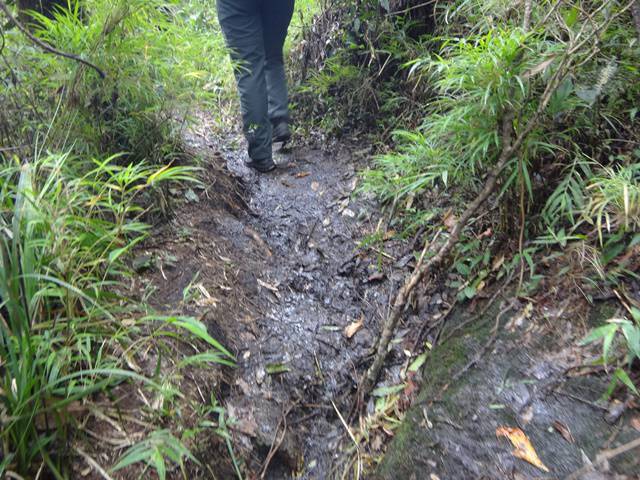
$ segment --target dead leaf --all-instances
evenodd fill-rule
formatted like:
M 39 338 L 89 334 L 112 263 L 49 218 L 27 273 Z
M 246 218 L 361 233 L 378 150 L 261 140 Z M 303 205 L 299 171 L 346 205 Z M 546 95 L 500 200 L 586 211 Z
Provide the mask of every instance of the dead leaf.
M 532 317 L 533 309 L 533 305 L 530 301 L 518 314 L 510 319 L 505 326 L 506 331 L 514 332 L 518 328 L 522 327 L 525 321 Z
M 364 323 L 364 316 L 363 314 L 358 321 L 353 322 L 344 329 L 344 335 L 349 339 L 350 339 L 363 327 Z
M 297 178 L 304 178 L 310 175 L 311 173 L 307 171 L 305 172 L 299 172 L 294 176 Z
M 500 255 L 493 260 L 492 265 L 492 271 L 496 271 L 501 268 L 505 261 L 505 257 L 504 255 Z
M 480 240 L 491 237 L 493 233 L 491 228 L 489 228 L 477 236 L 477 239 Z
M 445 212 L 443 219 L 443 223 L 447 228 L 447 229 L 451 231 L 456 224 L 457 222 L 457 218 L 453 213 L 453 211 L 454 210 L 450 209 Z
M 552 64 L 556 57 L 552 55 L 552 57 L 548 59 L 533 67 L 522 75 L 522 79 L 527 79 L 534 76 L 539 73 L 543 72 L 545 70 Z
M 373 451 L 381 451 L 384 444 L 382 435 L 375 435 L 370 445 Z
M 561 434 L 564 439 L 569 443 L 574 443 L 575 441 L 568 426 L 561 422 L 557 420 L 555 420 L 552 424 L 553 427 L 557 432 Z
M 276 285 L 273 285 L 266 282 L 258 278 L 257 283 L 264 288 L 270 291 L 278 298 L 280 298 L 280 294 L 278 289 Z
M 527 436 L 524 433 L 521 429 L 509 427 L 500 427 L 496 429 L 496 434 L 498 437 L 502 436 L 507 437 L 515 448 L 512 453 L 517 458 L 524 460 L 542 470 L 549 473 L 549 470 L 541 461 Z
M 367 282 L 370 283 L 384 280 L 385 276 L 385 274 L 381 272 L 377 272 L 372 274 L 367 278 Z
M 640 416 L 635 416 L 637 417 L 632 418 L 630 422 L 631 426 L 636 430 L 640 432 Z

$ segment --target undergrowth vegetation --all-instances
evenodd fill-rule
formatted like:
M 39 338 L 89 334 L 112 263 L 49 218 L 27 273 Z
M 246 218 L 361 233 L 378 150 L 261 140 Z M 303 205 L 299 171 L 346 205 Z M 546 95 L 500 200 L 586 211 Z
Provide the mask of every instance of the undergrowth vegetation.
M 181 135 L 196 107 L 206 107 L 219 116 L 230 78 L 221 36 L 215 34 L 215 11 L 208 1 L 179 2 L 154 0 L 41 2 L 51 8 L 21 12 L 16 4 L 4 2 L 4 15 L 0 13 L 0 365 L 0 476 L 77 478 L 76 459 L 107 476 L 83 445 L 101 440 L 101 434 L 93 431 L 96 418 L 114 425 L 123 418 L 119 400 L 128 397 L 128 408 L 137 409 L 139 433 L 126 432 L 108 457 L 114 471 L 126 468 L 143 476 L 152 468 L 160 479 L 176 468 L 186 477 L 185 461 L 199 464 L 190 450 L 193 439 L 202 432 L 225 437 L 224 414 L 212 395 L 210 404 L 196 404 L 180 390 L 185 373 L 214 364 L 233 365 L 233 355 L 207 332 L 207 327 L 195 318 L 160 316 L 129 293 L 131 273 L 129 253 L 148 236 L 150 212 L 167 209 L 166 185 L 196 182 L 196 167 L 185 166 Z M 200 420 L 191 426 L 181 417 L 194 410 Z M 69 54 L 64 58 L 41 45 Z
M 384 144 L 372 167 L 364 173 L 364 191 L 372 192 L 388 205 L 391 227 L 406 236 L 426 231 L 429 236 L 446 234 L 482 190 L 487 180 L 497 172 L 497 189 L 482 208 L 473 214 L 451 254 L 453 267 L 463 280 L 449 280 L 461 300 L 474 298 L 492 281 L 515 279 L 519 295 L 580 295 L 588 301 L 618 295 L 628 307 L 625 318 L 615 320 L 590 340 L 605 338 L 604 362 L 626 363 L 628 370 L 616 369 L 615 379 L 635 391 L 638 320 L 630 312 L 638 307 L 639 228 L 640 148 L 638 126 L 640 36 L 632 13 L 634 1 L 610 0 L 601 2 L 537 0 L 520 2 L 463 0 L 431 3 L 369 0 L 355 6 L 345 3 L 318 19 L 326 41 L 336 53 L 323 58 L 308 50 L 313 66 L 299 96 L 318 95 L 312 114 L 317 124 L 331 132 L 374 131 Z M 518 146 L 503 167 L 499 164 L 511 141 Z M 323 20 L 338 16 L 341 28 L 328 28 Z

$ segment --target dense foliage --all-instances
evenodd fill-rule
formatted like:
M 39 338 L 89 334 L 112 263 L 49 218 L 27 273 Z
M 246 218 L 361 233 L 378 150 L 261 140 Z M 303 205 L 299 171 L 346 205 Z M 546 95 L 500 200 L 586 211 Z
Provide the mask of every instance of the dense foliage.
M 9 472 L 31 479 L 40 468 L 57 478 L 70 478 L 70 456 L 87 455 L 75 446 L 87 419 L 97 408 L 91 402 L 116 387 L 129 384 L 155 398 L 155 411 L 147 412 L 150 438 L 133 447 L 115 469 L 141 462 L 164 478 L 168 462 L 183 466 L 185 459 L 195 459 L 183 442 L 194 431 L 177 438 L 165 428 L 171 404 L 182 397 L 176 386 L 182 369 L 210 363 L 231 364 L 233 356 L 207 333 L 205 326 L 193 318 L 160 317 L 143 304 L 131 303 L 125 284 L 130 273 L 128 254 L 149 232 L 144 221 L 150 211 L 163 205 L 163 183 L 195 182 L 194 167 L 177 165 L 182 151 L 180 134 L 195 107 L 214 107 L 221 100 L 220 89 L 229 79 L 220 35 L 213 35 L 213 10 L 202 2 L 170 2 L 153 0 L 115 1 L 73 1 L 53 3 L 40 11 L 21 10 L 9 4 L 9 15 L 24 24 L 23 30 L 0 14 L 0 223 L 0 477 Z M 135 363 L 136 352 L 142 349 L 159 357 L 174 342 L 199 343 L 200 353 L 161 375 L 162 361 L 150 370 Z M 43 49 L 39 42 L 96 65 L 106 76 L 90 66 Z M 222 415 L 213 402 L 207 414 Z
M 312 110 L 319 125 L 333 132 L 354 131 L 376 132 L 385 144 L 392 129 L 392 148 L 382 147 L 374 166 L 365 173 L 365 188 L 389 204 L 390 225 L 406 233 L 446 231 L 479 193 L 490 173 L 498 173 L 498 188 L 463 231 L 452 258 L 453 268 L 464 279 L 449 281 L 461 299 L 474 298 L 491 280 L 515 278 L 520 295 L 558 291 L 587 298 L 606 297 L 613 291 L 625 298 L 622 324 L 615 319 L 609 328 L 599 331 L 609 346 L 618 332 L 620 349 L 605 348 L 604 361 L 632 365 L 638 353 L 637 298 L 633 300 L 638 271 L 640 161 L 638 63 L 640 52 L 637 2 L 611 0 L 602 2 L 537 0 L 520 2 L 463 0 L 436 3 L 427 9 L 423 2 L 385 2 L 373 0 L 326 11 L 317 26 L 326 28 L 309 34 L 322 37 L 335 53 L 320 57 L 313 49 L 306 52 L 314 66 L 300 95 L 320 95 Z M 521 143 L 504 168 L 496 166 L 510 142 Z M 635 389 L 629 376 L 618 368 L 615 378 Z M 339 18 L 331 24 L 323 21 L 331 16 Z

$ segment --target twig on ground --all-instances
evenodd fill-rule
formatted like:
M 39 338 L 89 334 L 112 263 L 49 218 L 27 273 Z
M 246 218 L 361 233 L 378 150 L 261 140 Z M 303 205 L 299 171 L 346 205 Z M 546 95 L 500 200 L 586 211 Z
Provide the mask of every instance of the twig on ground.
M 40 39 L 31 33 L 28 28 L 23 25 L 19 20 L 12 15 L 4 0 L 0 0 L 0 10 L 6 15 L 10 22 L 16 26 L 30 41 L 46 52 L 58 56 L 76 61 L 95 70 L 102 79 L 106 78 L 105 72 L 100 68 L 94 64 L 76 55 L 61 51 L 53 47 Z
M 532 10 L 532 0 L 525 0 L 524 5 L 524 9 L 523 30 L 528 31 L 530 27 Z
M 558 395 L 564 396 L 579 402 L 587 405 L 597 410 L 604 411 L 605 413 L 608 409 L 596 403 L 570 393 L 561 391 L 554 391 L 551 393 Z
M 294 408 L 295 404 L 292 404 L 284 413 L 276 428 L 275 437 L 264 463 L 263 467 L 260 474 L 260 479 L 264 479 L 266 475 L 269 466 L 273 458 L 281 446 L 283 442 L 286 435 L 287 429 L 287 417 L 290 412 Z M 282 433 L 278 439 L 278 433 L 282 424 Z
M 356 479 L 360 479 L 363 469 L 361 454 L 359 445 L 349 426 L 341 414 L 334 401 L 331 399 L 331 403 L 343 426 L 347 432 L 349 437 L 353 443 L 355 447 L 357 455 L 357 464 Z
M 113 480 L 111 476 L 90 456 L 77 446 L 76 445 L 75 450 L 87 463 L 91 467 L 106 480 Z
M 566 480 L 578 480 L 583 475 L 591 471 L 599 466 L 603 466 L 608 461 L 627 452 L 640 447 L 640 437 L 635 439 L 614 449 L 605 450 L 598 454 L 596 459 L 592 464 L 586 465 L 567 477 Z

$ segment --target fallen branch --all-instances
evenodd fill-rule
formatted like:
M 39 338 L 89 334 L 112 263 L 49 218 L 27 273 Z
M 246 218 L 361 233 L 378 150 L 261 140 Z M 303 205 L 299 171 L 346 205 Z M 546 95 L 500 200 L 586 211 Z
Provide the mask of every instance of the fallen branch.
M 602 467 L 610 460 L 629 451 L 640 447 L 640 437 L 614 449 L 605 450 L 596 456 L 596 460 L 591 464 L 586 465 L 566 478 L 566 480 L 578 480 L 584 475 L 592 471 L 596 470 L 597 467 Z
M 448 239 L 440 248 L 437 253 L 424 264 L 419 263 L 413 273 L 396 295 L 391 312 L 384 323 L 380 339 L 374 360 L 367 372 L 361 385 L 361 398 L 369 394 L 375 383 L 386 357 L 388 348 L 396 328 L 397 324 L 401 317 L 410 294 L 425 276 L 444 261 L 457 243 L 462 230 L 468 221 L 491 194 L 502 171 L 512 157 L 513 149 L 512 141 L 513 121 L 514 116 L 512 112 L 508 112 L 503 117 L 501 124 L 503 146 L 501 155 L 495 167 L 490 171 L 482 191 L 463 213 L 454 226 Z M 422 255 L 424 258 L 425 250 Z
M 53 47 L 40 39 L 31 33 L 28 28 L 23 25 L 19 20 L 12 15 L 4 0 L 0 0 L 0 10 L 6 15 L 10 22 L 14 25 L 33 43 L 46 52 L 65 58 L 70 59 L 85 65 L 95 70 L 102 79 L 106 78 L 106 75 L 104 71 L 94 64 L 76 55 L 61 51 Z

